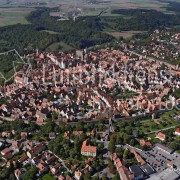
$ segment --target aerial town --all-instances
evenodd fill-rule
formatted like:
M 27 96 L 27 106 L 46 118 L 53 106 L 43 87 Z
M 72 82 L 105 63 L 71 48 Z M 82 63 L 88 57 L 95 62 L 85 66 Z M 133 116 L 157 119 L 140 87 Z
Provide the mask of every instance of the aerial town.
M 154 56 L 149 58 L 147 46 L 143 48 L 143 53 L 139 54 L 135 52 L 132 43 L 128 48 L 126 43 L 120 43 L 117 48 L 108 46 L 104 48 L 78 50 L 74 53 L 65 53 L 61 51 L 57 53 L 49 52 L 39 52 L 38 48 L 34 53 L 28 54 L 23 58 L 27 60 L 21 62 L 23 67 L 14 74 L 13 83 L 6 83 L 0 86 L 0 172 L 4 174 L 11 174 L 10 179 L 57 179 L 61 180 L 82 179 L 107 179 L 136 180 L 141 179 L 160 180 L 175 180 L 180 178 L 180 129 L 179 100 L 175 93 L 180 86 L 180 67 L 162 61 L 157 58 L 159 49 L 164 45 L 154 45 Z M 172 36 L 177 40 L 180 36 L 177 34 Z M 179 55 L 175 53 L 174 58 Z

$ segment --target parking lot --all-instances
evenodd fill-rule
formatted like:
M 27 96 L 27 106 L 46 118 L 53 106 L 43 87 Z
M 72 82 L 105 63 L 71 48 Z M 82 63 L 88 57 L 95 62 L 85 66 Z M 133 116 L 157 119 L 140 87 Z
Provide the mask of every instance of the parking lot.
M 167 163 L 170 161 L 172 161 L 177 168 L 180 168 L 180 154 L 177 153 L 169 154 L 161 150 L 156 147 L 154 147 L 154 148 L 148 151 L 141 151 L 136 149 L 136 150 L 146 161 L 147 162 L 157 171 L 162 171 L 166 169 L 167 167 Z

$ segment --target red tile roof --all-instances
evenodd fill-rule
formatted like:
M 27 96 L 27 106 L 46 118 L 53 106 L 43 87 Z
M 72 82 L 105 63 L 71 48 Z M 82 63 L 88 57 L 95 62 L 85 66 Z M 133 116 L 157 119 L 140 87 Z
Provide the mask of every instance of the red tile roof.
M 97 149 L 96 147 L 92 146 L 87 146 L 86 143 L 87 145 L 87 140 L 85 140 L 82 145 L 81 151 L 90 152 L 96 153 Z
M 180 133 L 180 128 L 177 128 L 175 132 L 178 133 Z
M 160 132 L 159 132 L 156 137 L 164 140 L 166 139 L 166 135 Z

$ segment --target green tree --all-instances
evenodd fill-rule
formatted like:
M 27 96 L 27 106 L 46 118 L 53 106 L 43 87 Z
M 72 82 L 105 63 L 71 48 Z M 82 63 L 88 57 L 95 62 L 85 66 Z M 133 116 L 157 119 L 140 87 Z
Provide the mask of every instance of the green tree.
M 138 138 L 140 133 L 139 134 L 139 130 L 133 130 L 133 136 L 136 138 Z
M 116 172 L 115 176 L 111 179 L 113 180 L 119 180 L 120 178 L 118 173 Z
M 135 139 L 131 139 L 129 143 L 132 147 L 133 146 L 135 145 Z
M 108 178 L 107 179 L 107 174 L 103 174 L 102 179 L 103 180 L 107 180 Z
M 93 175 L 92 180 L 99 180 L 98 176 L 94 176 Z
M 116 170 L 113 163 L 111 163 L 113 162 L 109 160 L 108 162 L 108 166 L 110 173 L 115 174 L 116 172 Z
M 22 180 L 30 180 L 28 179 L 35 180 L 36 179 L 36 175 L 38 171 L 38 170 L 35 166 L 25 172 L 22 176 Z
M 116 143 L 119 144 L 123 144 L 123 137 L 122 136 L 118 134 L 117 136 Z
M 108 150 L 112 153 L 114 153 L 116 148 L 115 145 L 115 143 L 114 142 L 110 142 L 108 145 Z
M 125 150 L 123 154 L 123 159 L 127 159 L 131 157 L 131 152 L 129 150 Z
M 91 175 L 92 174 L 88 173 L 84 175 L 83 178 L 85 180 L 90 180 L 91 179 Z
M 130 135 L 132 134 L 132 128 L 129 126 L 128 125 L 125 129 L 126 133 Z

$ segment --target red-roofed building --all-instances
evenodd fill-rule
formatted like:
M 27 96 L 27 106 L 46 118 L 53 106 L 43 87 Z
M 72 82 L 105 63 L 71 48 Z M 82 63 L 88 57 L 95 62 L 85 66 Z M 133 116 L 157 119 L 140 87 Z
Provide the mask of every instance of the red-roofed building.
M 59 177 L 58 175 L 58 180 L 65 180 L 65 177 L 61 175 Z
M 73 134 L 77 136 L 79 136 L 83 134 L 83 131 L 73 131 Z
M 27 139 L 28 135 L 28 133 L 26 132 L 21 132 L 21 138 L 23 139 Z
M 24 170 L 22 169 L 16 169 L 14 172 L 14 174 L 17 180 L 20 180 L 22 175 L 24 172 Z
M 28 157 L 25 153 L 18 161 L 20 163 L 22 163 L 28 159 Z
M 177 128 L 175 131 L 175 135 L 176 135 L 180 136 L 180 128 Z
M 3 159 L 7 161 L 8 160 L 10 160 L 13 156 L 11 152 L 9 152 L 2 156 Z
M 44 163 L 39 163 L 37 166 L 38 169 L 40 174 L 41 174 L 48 170 L 48 168 L 46 164 Z
M 31 149 L 31 150 L 27 152 L 27 156 L 30 158 L 31 158 L 37 155 L 45 149 L 45 145 L 42 143 L 40 144 L 39 144 Z
M 166 135 L 160 132 L 156 135 L 156 138 L 161 140 L 162 141 L 166 140 Z
M 140 145 L 143 147 L 149 147 L 153 145 L 149 142 L 147 141 L 146 141 L 143 139 L 140 140 Z
M 120 177 L 120 179 L 125 180 L 132 180 L 134 179 L 134 175 L 130 173 L 130 171 L 125 167 L 120 159 L 120 157 L 119 159 L 116 153 L 115 153 L 113 154 L 112 155 L 112 160 L 114 161 L 114 165 L 115 165 Z
M 11 149 L 7 148 L 6 148 L 2 150 L 1 153 L 3 155 L 7 154 L 7 153 L 11 152 Z
M 78 180 L 82 179 L 82 173 L 79 171 L 75 171 L 75 179 Z
M 175 167 L 172 161 L 168 161 L 167 164 L 168 167 L 173 168 Z
M 50 166 L 50 170 L 53 175 L 57 174 L 59 170 L 59 168 L 62 166 L 60 165 L 62 164 L 58 163 L 54 166 Z
M 87 156 L 91 156 L 95 157 L 97 153 L 97 148 L 93 146 L 88 146 L 87 144 L 87 140 L 85 140 L 82 145 L 81 152 L 82 155 Z

